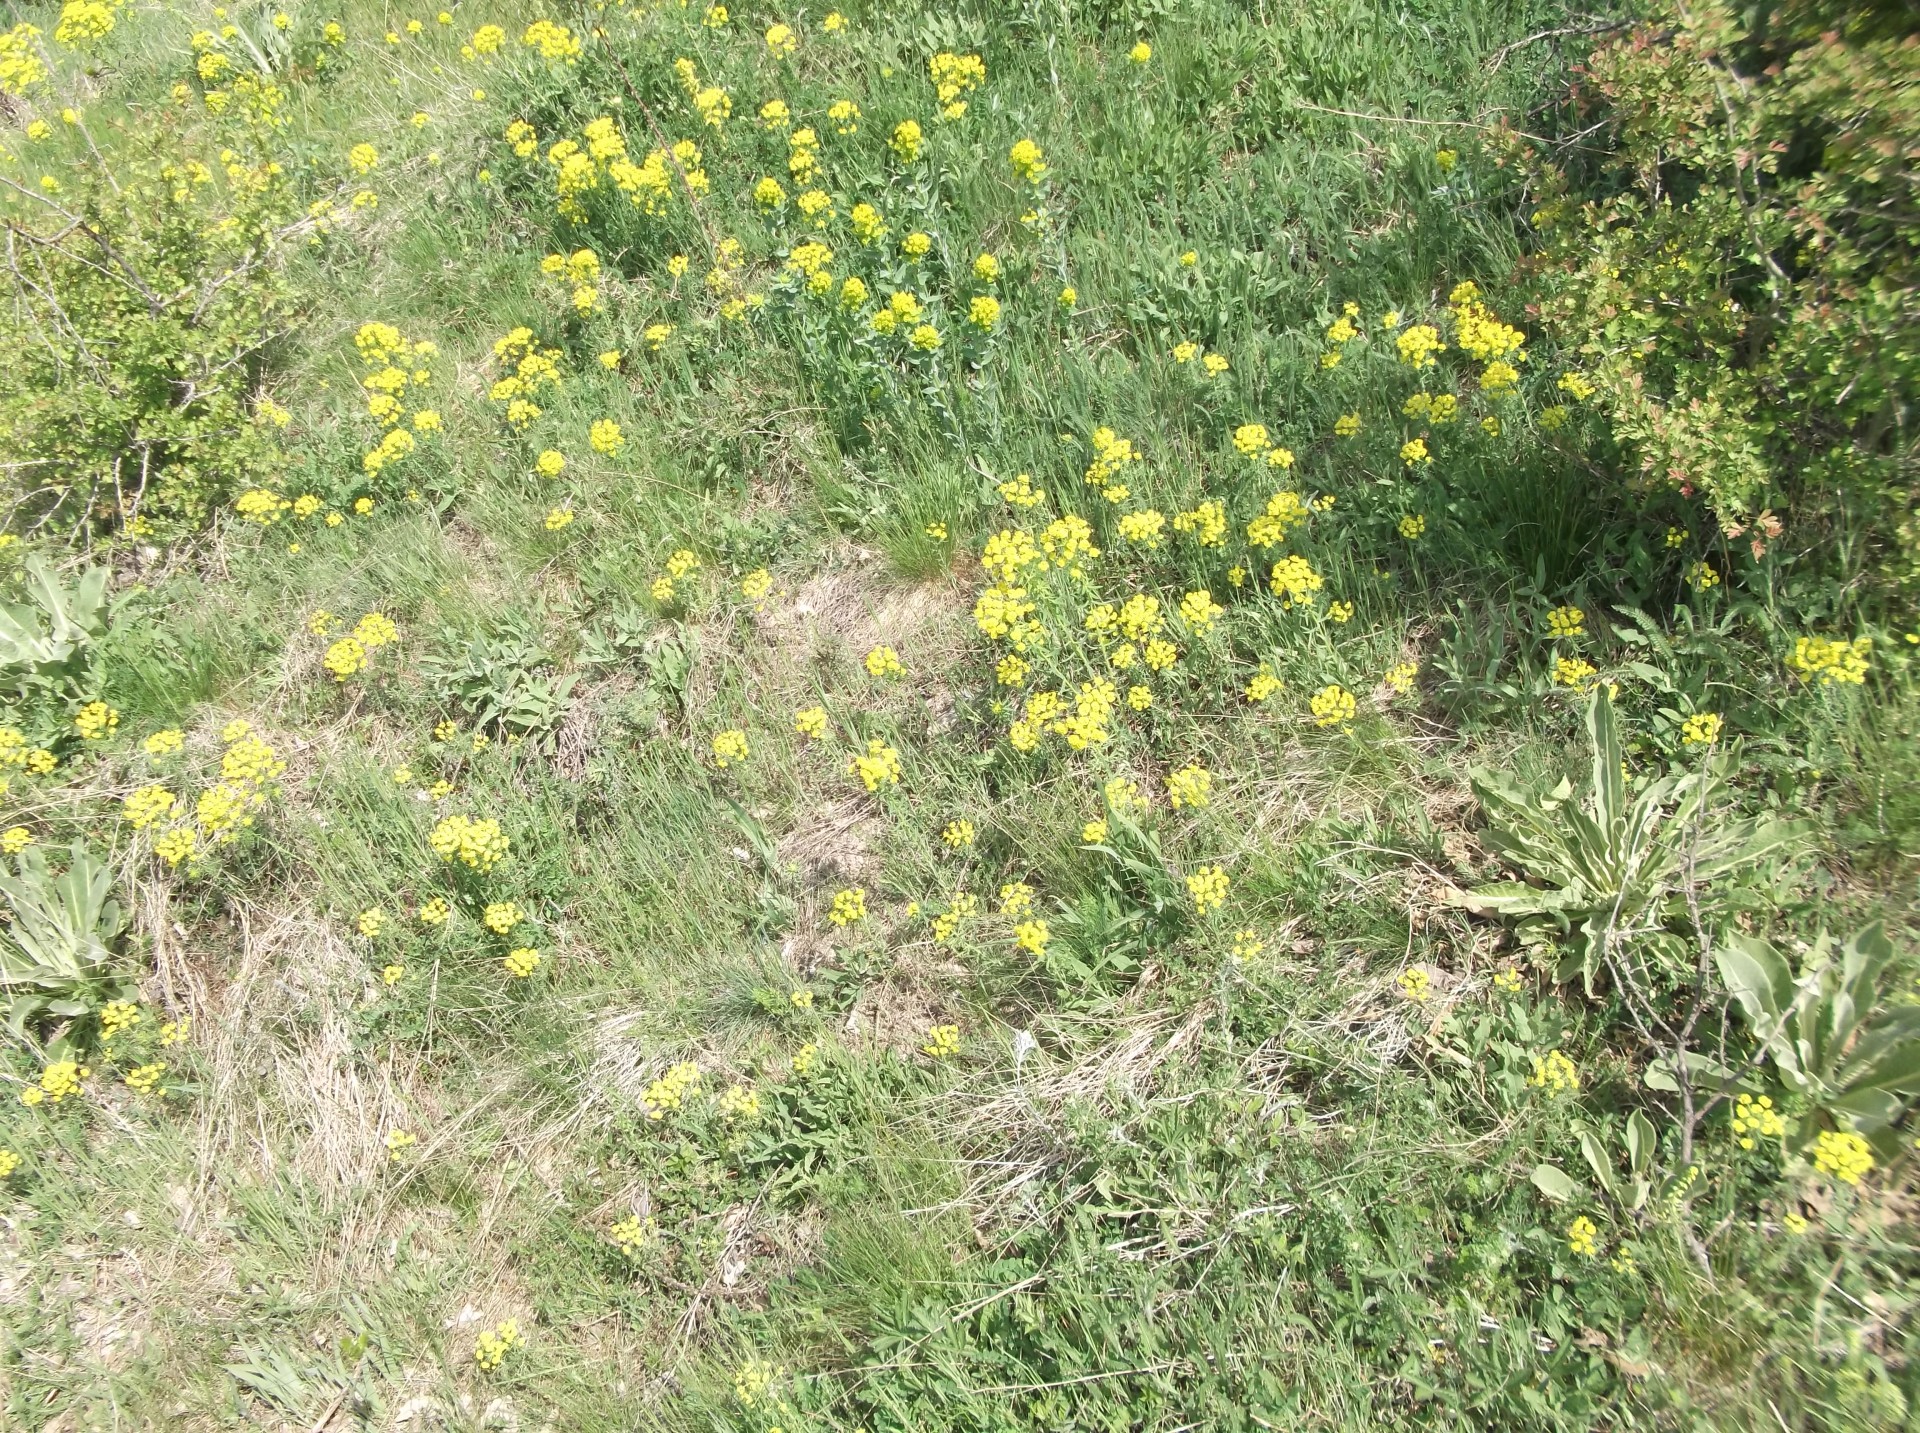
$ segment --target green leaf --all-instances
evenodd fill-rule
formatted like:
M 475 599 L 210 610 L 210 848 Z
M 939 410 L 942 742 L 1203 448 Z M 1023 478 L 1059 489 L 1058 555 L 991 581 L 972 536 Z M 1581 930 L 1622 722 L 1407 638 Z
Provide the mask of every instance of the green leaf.
M 1635 1110 L 1628 1119 L 1625 1138 L 1629 1154 L 1629 1168 L 1636 1176 L 1642 1174 L 1648 1166 L 1651 1155 L 1657 1144 L 1657 1134 L 1651 1122 L 1641 1110 Z
M 1544 1163 L 1534 1167 L 1530 1176 L 1531 1182 L 1547 1198 L 1556 1202 L 1565 1202 L 1573 1198 L 1578 1190 L 1578 1185 L 1564 1171 L 1553 1165 Z
M 1612 1161 L 1603 1145 L 1593 1132 L 1582 1128 L 1579 1134 L 1579 1141 L 1582 1153 L 1598 1182 L 1611 1195 L 1617 1195 L 1617 1183 Z
M 1769 1038 L 1794 1001 L 1794 983 L 1791 970 L 1770 944 L 1762 940 L 1735 935 L 1728 944 L 1715 952 L 1714 959 L 1722 977 L 1756 1032 L 1764 1040 Z

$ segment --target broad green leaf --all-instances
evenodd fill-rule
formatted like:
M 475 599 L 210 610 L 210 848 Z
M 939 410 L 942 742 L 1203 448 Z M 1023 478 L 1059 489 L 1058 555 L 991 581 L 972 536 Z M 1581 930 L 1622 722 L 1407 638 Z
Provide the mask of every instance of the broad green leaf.
M 1565 1202 L 1573 1198 L 1578 1189 L 1577 1184 L 1563 1171 L 1555 1166 L 1543 1163 L 1534 1167 L 1530 1176 L 1531 1182 L 1548 1199 L 1558 1202 Z
M 1794 985 L 1791 970 L 1768 942 L 1744 936 L 1736 936 L 1715 952 L 1715 963 L 1723 979 L 1760 1037 L 1767 1039 L 1794 1002 Z

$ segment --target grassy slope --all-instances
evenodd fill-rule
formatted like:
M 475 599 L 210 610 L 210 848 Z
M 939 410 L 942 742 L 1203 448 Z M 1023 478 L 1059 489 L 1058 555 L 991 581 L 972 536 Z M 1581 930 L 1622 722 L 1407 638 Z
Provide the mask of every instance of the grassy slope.
M 979 48 L 990 74 L 958 141 L 939 135 L 924 221 L 954 253 L 1025 250 L 1005 146 L 1037 138 L 1068 199 L 1065 239 L 1020 301 L 1034 307 L 1069 277 L 1082 297 L 1072 323 L 1018 325 L 961 408 L 861 415 L 771 335 L 693 321 L 660 267 L 693 228 L 604 256 L 631 281 L 543 422 L 569 454 L 570 529 L 543 529 L 555 493 L 485 402 L 487 346 L 517 323 L 563 327 L 536 260 L 564 236 L 494 138 L 513 116 L 590 118 L 625 88 L 596 53 L 568 77 L 459 66 L 445 37 L 391 49 L 360 11 L 337 78 L 300 87 L 291 144 L 319 156 L 368 139 L 384 150 L 379 211 L 299 263 L 312 302 L 273 386 L 295 410 L 287 491 L 359 492 L 353 330 L 375 318 L 441 345 L 448 435 L 369 516 L 301 538 L 226 528 L 191 567 L 153 573 L 152 609 L 169 645 L 129 652 L 112 689 L 133 730 L 181 720 L 204 756 L 226 718 L 248 716 L 290 760 L 287 799 L 243 862 L 135 903 L 159 998 L 197 1014 L 202 1089 L 169 1120 L 120 1109 L 43 1156 L 13 1233 L 9 1410 L 24 1427 L 388 1427 L 411 1397 L 556 1427 L 1379 1427 L 1452 1415 L 1468 1426 L 1576 1426 L 1704 1415 L 1741 1427 L 1772 1397 L 1807 1425 L 1847 1426 L 1867 1404 L 1794 1371 L 1811 1261 L 1735 1229 L 1707 1281 L 1678 1240 L 1649 1235 L 1632 1278 L 1587 1277 L 1524 1174 L 1564 1134 L 1565 1112 L 1510 1097 L 1515 1059 L 1408 1017 L 1395 978 L 1421 965 L 1482 1001 L 1491 937 L 1436 902 L 1441 886 L 1474 870 L 1463 738 L 1414 713 L 1368 718 L 1352 739 L 1219 701 L 1166 711 L 1098 775 L 1201 760 L 1223 779 L 1211 806 L 1168 831 L 1177 864 L 1216 859 L 1234 872 L 1232 923 L 1260 929 L 1270 953 L 1245 969 L 1222 960 L 1226 925 L 1170 946 L 1112 996 L 1054 986 L 996 937 L 940 949 L 906 903 L 1025 878 L 1053 910 L 1101 887 L 1077 842 L 1099 782 L 1066 759 L 1014 775 L 969 724 L 986 700 L 968 618 L 979 543 L 1006 518 L 983 474 L 1031 470 L 1069 498 L 1086 449 L 1059 440 L 1105 422 L 1153 455 L 1151 490 L 1181 507 L 1246 416 L 1321 434 L 1358 394 L 1314 378 L 1317 331 L 1350 298 L 1370 315 L 1506 273 L 1514 243 L 1501 207 L 1440 183 L 1429 129 L 1346 120 L 1309 106 L 1469 122 L 1532 97 L 1534 50 L 1489 73 L 1494 50 L 1557 19 L 1550 3 L 1154 6 L 1151 66 L 1131 71 L 1119 7 L 864 14 L 836 52 L 811 23 L 793 74 L 737 90 L 735 141 L 774 84 L 812 114 L 850 87 L 865 108 L 871 185 L 893 120 L 926 112 L 925 55 Z M 1431 638 L 1431 615 L 1454 596 L 1532 586 L 1517 502 L 1576 529 L 1592 515 L 1485 448 L 1417 555 L 1367 533 L 1325 561 L 1361 609 L 1340 660 L 1367 680 Z M 517 858 L 487 889 L 532 911 L 546 965 L 510 984 L 484 934 L 356 936 L 355 912 L 411 909 L 436 880 L 420 800 L 386 774 L 398 762 L 457 781 L 461 806 L 502 820 Z M 419 659 L 511 619 L 582 679 L 552 751 L 431 742 L 442 716 Z M 735 1139 L 712 1111 L 650 1126 L 639 1097 L 677 1059 L 699 1059 L 710 1089 L 758 1082 L 784 1144 Z M 393 614 L 406 640 L 351 697 L 325 678 L 306 615 Z M 872 801 L 786 715 L 821 700 L 851 736 L 886 735 L 908 760 L 901 791 Z M 692 32 L 678 12 L 605 21 L 658 105 L 663 57 L 693 49 L 715 67 L 754 42 Z M 1521 1043 L 1577 1049 L 1597 1090 L 1629 1077 L 1579 1008 L 1540 994 Z M 653 617 L 644 589 L 682 545 L 706 561 L 683 621 Z M 1493 731 L 1479 755 L 1538 765 L 1565 715 Z M 733 1380 L 749 1358 L 780 1364 L 795 1412 L 745 1405 Z M 474 1333 L 512 1315 L 530 1338 L 491 1379 L 472 1368 Z M 641 611 L 642 646 L 594 665 L 586 635 L 624 605 Z M 1232 356 L 1232 372 L 1203 388 L 1160 356 L 1181 337 Z M 180 37 L 157 19 L 124 84 L 172 79 Z M 636 1269 L 605 1232 L 635 1209 L 657 1217 L 663 1241 Z M 708 738 L 737 724 L 755 749 L 738 775 L 712 771 Z M 833 891 L 863 885 L 874 914 L 849 937 L 827 921 Z M 722 191 L 707 210 L 715 232 L 763 233 L 742 197 Z M 937 1069 L 915 1053 L 933 1023 L 963 1027 L 963 1054 Z M 626 453 L 598 460 L 579 436 L 602 415 L 626 428 Z M 897 646 L 910 676 L 887 686 L 859 670 L 875 642 Z M 738 573 L 768 565 L 777 593 L 760 613 L 734 595 Z M 811 1081 L 776 1075 L 804 1039 L 825 1049 Z M 684 331 L 653 359 L 639 329 L 662 316 Z M 1316 442 L 1305 482 L 1339 482 L 1338 455 Z M 418 1150 L 390 1165 L 381 1140 L 394 1127 L 418 1132 Z M 981 838 L 959 857 L 938 836 L 961 814 Z M 136 784 L 133 757 L 99 778 L 116 795 Z M 629 353 L 617 376 L 590 365 L 601 343 Z M 752 167 L 709 155 L 718 190 Z M 1484 167 L 1468 127 L 1441 132 Z

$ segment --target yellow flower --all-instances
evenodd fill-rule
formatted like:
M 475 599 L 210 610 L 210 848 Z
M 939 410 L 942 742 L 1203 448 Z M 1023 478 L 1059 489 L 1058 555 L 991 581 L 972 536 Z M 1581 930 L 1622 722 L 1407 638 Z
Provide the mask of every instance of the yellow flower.
M 1425 533 L 1426 521 L 1424 515 L 1411 514 L 1402 516 L 1397 523 L 1397 530 L 1402 537 L 1410 541 L 1419 539 Z
M 1823 1131 L 1817 1136 L 1814 1164 L 1816 1171 L 1834 1177 L 1849 1185 L 1858 1185 L 1863 1177 L 1873 1168 L 1874 1160 L 1871 1148 L 1863 1137 L 1850 1131 Z
M 686 1096 L 698 1087 L 702 1075 L 696 1063 L 689 1061 L 674 1065 L 660 1078 L 652 1082 L 642 1099 L 650 1120 L 659 1121 L 669 1112 L 678 1111 L 683 1105 Z
M 820 739 L 826 737 L 828 726 L 828 715 L 824 707 L 814 706 L 795 711 L 793 721 L 794 729 L 802 735 L 811 739 Z
M 509 854 L 509 841 L 497 821 L 490 818 L 473 819 L 458 813 L 440 819 L 429 836 L 429 847 L 445 861 L 456 861 L 474 870 L 485 873 Z
M 1129 59 L 1133 64 L 1143 66 L 1150 61 L 1152 54 L 1151 46 L 1143 40 L 1135 43 L 1128 52 Z
M 957 1053 L 961 1045 L 958 1027 L 951 1024 L 933 1025 L 928 1032 L 928 1038 L 921 1048 L 924 1053 L 936 1060 L 948 1058 Z
M 541 959 L 539 951 L 531 947 L 519 947 L 510 951 L 503 959 L 503 964 L 510 977 L 524 979 L 531 976 L 537 967 Z
M 1713 713 L 1700 713 L 1687 717 L 1681 727 L 1681 737 L 1684 744 L 1690 746 L 1710 745 L 1717 741 L 1723 726 L 1723 717 Z
M 1584 612 L 1578 606 L 1564 605 L 1555 607 L 1548 612 L 1546 621 L 1549 637 L 1555 639 L 1569 639 L 1585 635 Z
M 1577 657 L 1561 657 L 1556 659 L 1553 672 L 1553 680 L 1556 684 L 1569 687 L 1577 691 L 1586 692 L 1597 674 L 1597 669 L 1591 664 Z
M 941 839 L 949 849 L 960 850 L 972 847 L 976 839 L 976 831 L 972 821 L 961 818 L 948 823 L 941 833 Z
M 1022 138 L 1009 150 L 1009 161 L 1017 174 L 1029 182 L 1037 184 L 1047 171 L 1042 150 L 1033 140 Z
M 1817 678 L 1822 685 L 1843 684 L 1863 684 L 1868 671 L 1871 639 L 1863 636 L 1851 642 L 1813 637 L 1803 637 L 1797 640 L 1794 652 L 1787 658 L 1787 664 L 1809 682 Z
M 868 652 L 864 660 L 864 666 L 869 675 L 877 679 L 897 678 L 905 675 L 905 669 L 896 651 L 890 646 L 883 645 L 874 648 Z
M 829 918 L 833 925 L 844 928 L 865 919 L 867 911 L 864 887 L 839 890 L 833 897 Z
M 375 907 L 363 911 L 358 917 L 356 923 L 360 934 L 369 938 L 376 938 L 383 929 L 387 918 L 381 908 Z
M 1194 902 L 1196 913 L 1205 916 L 1225 902 L 1230 882 L 1222 869 L 1217 865 L 1203 866 L 1187 877 L 1185 883 Z
M 717 734 L 712 740 L 711 749 L 716 768 L 724 770 L 733 765 L 744 763 L 750 754 L 748 741 L 744 732 L 738 729 L 728 729 Z
M 1310 709 L 1316 721 L 1316 725 L 1322 727 L 1342 726 L 1352 722 L 1357 712 L 1357 700 L 1351 692 L 1337 684 L 1330 684 L 1320 689 L 1310 700 Z
M 917 158 L 923 141 L 923 131 L 916 121 L 908 119 L 897 125 L 889 142 L 889 146 L 902 163 L 911 163 Z
M 1591 1219 L 1583 1215 L 1575 1218 L 1570 1225 L 1567 1232 L 1570 1253 L 1587 1258 L 1594 1258 L 1597 1254 L 1597 1227 Z
M 159 785 L 148 785 L 137 789 L 123 800 L 123 815 L 136 831 L 166 820 L 177 806 L 175 795 Z
M 1032 919 L 1016 924 L 1013 931 L 1017 947 L 1025 950 L 1037 957 L 1044 957 L 1050 938 L 1050 930 L 1046 920 Z
M 1785 1122 L 1776 1110 L 1770 1097 L 1762 1096 L 1757 1099 L 1748 1092 L 1739 1096 L 1731 1113 L 1731 1129 L 1742 1149 L 1753 1150 L 1757 1138 L 1775 1139 L 1784 1136 L 1786 1129 Z
M 323 664 L 328 672 L 338 681 L 343 683 L 349 678 L 365 668 L 367 660 L 366 650 L 362 644 L 350 636 L 336 641 L 329 646 L 323 658 Z
M 1187 807 L 1201 808 L 1209 804 L 1212 779 L 1207 769 L 1196 764 L 1190 764 L 1168 775 L 1166 782 L 1170 803 L 1175 810 Z M 1112 802 L 1114 788 L 1109 784 L 1108 797 Z
M 94 700 L 84 704 L 74 718 L 74 727 L 84 740 L 98 740 L 110 735 L 117 729 L 120 719 L 118 711 L 102 700 Z
M 865 753 L 855 755 L 849 762 L 848 773 L 859 776 L 868 792 L 874 793 L 884 786 L 898 786 L 901 780 L 902 768 L 897 751 L 878 737 L 870 739 Z
M 1533 1073 L 1527 1084 L 1555 1094 L 1569 1094 L 1579 1091 L 1580 1082 L 1577 1070 L 1572 1061 L 1556 1047 L 1545 1055 L 1532 1057 Z
M 1249 682 L 1243 693 L 1250 703 L 1258 704 L 1264 702 L 1283 688 L 1282 682 L 1270 673 L 1263 671 L 1255 675 Z
M 491 1372 L 498 1369 L 507 1353 L 525 1344 L 515 1319 L 505 1319 L 492 1330 L 482 1332 L 476 1341 L 474 1352 L 475 1363 L 482 1371 Z M 723 7 L 714 7 L 723 12 Z

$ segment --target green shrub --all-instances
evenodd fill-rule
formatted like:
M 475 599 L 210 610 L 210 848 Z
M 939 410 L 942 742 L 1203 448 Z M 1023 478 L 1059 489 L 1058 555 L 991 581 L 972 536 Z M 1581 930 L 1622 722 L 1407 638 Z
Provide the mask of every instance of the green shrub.
M 1578 359 L 1639 486 L 1704 496 L 1730 537 L 1752 541 L 1756 558 L 1779 533 L 1774 507 L 1795 524 L 1861 530 L 1887 557 L 1875 578 L 1910 591 L 1920 579 L 1920 524 L 1914 520 L 1915 438 L 1907 416 L 1920 389 L 1920 266 L 1912 156 L 1920 142 L 1920 115 L 1910 98 L 1920 79 L 1920 54 L 1890 12 L 1820 0 L 1744 5 L 1709 0 L 1693 5 L 1650 4 L 1640 24 L 1607 38 L 1593 54 L 1573 95 L 1582 143 L 1528 161 L 1542 197 L 1532 216 L 1541 250 L 1533 258 L 1540 318 L 1565 353 Z
M 5 492 L 17 526 L 65 534 L 120 525 L 161 534 L 197 525 L 249 477 L 277 465 L 272 419 L 285 422 L 284 411 L 254 399 L 262 351 L 280 329 L 288 291 L 279 274 L 278 250 L 294 228 L 289 184 L 268 146 L 250 136 L 271 132 L 271 117 L 218 136 L 239 144 L 218 169 L 194 156 L 217 148 L 205 135 L 187 134 L 181 111 L 171 110 L 71 155 L 53 189 L 15 189 L 0 205 L 8 237 L 14 300 L 0 317 L 0 339 L 15 356 L 0 376 L 0 438 L 9 452 Z M 279 92 L 263 82 L 253 92 Z

